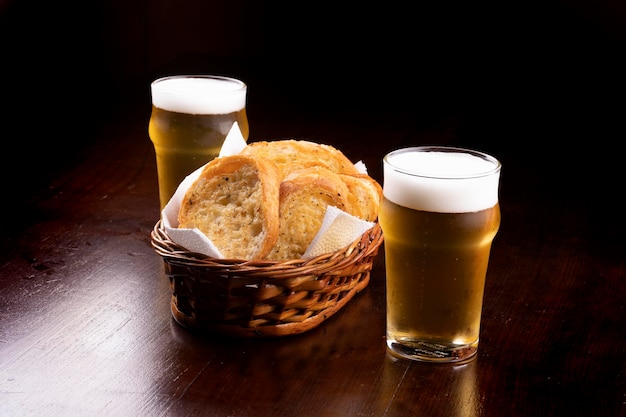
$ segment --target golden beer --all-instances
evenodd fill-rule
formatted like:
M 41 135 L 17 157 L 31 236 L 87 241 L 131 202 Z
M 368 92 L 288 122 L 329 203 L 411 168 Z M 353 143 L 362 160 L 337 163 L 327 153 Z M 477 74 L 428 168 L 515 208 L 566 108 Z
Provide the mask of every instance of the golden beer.
M 423 161 L 416 161 L 417 165 L 411 165 L 408 155 L 404 167 L 390 173 L 389 160 L 385 162 L 385 181 L 386 193 L 379 212 L 379 221 L 384 233 L 385 244 L 387 303 L 387 345 L 393 355 L 414 359 L 438 362 L 453 362 L 467 360 L 475 355 L 478 345 L 485 279 L 492 242 L 500 226 L 500 212 L 497 197 L 497 184 L 499 176 L 499 163 L 493 160 L 481 167 L 477 175 L 453 168 L 450 174 L 443 174 L 438 163 L 433 163 L 434 176 L 427 176 L 429 165 Z M 432 150 L 432 157 L 444 161 L 451 148 Z M 466 196 L 468 211 L 461 211 Z M 417 148 L 422 152 L 431 148 Z
M 249 134 L 249 129 L 245 105 L 246 93 L 246 85 L 241 81 L 224 77 L 202 76 L 179 76 L 160 79 L 152 83 L 152 110 L 149 126 L 149 135 L 154 145 L 156 154 L 161 208 L 165 206 L 175 192 L 178 186 L 185 177 L 198 168 L 217 157 L 224 141 L 234 123 L 237 122 L 243 136 L 247 141 Z

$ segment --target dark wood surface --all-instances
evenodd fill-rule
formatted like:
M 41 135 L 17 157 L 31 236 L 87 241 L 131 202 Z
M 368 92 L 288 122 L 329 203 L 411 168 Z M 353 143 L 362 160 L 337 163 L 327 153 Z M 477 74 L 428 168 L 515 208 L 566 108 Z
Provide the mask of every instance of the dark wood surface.
M 493 247 L 486 288 L 480 346 L 476 360 L 462 366 L 421 364 L 390 359 L 385 349 L 384 254 L 377 258 L 369 287 L 323 325 L 299 336 L 269 340 L 230 340 L 187 332 L 173 321 L 169 309 L 169 289 L 161 261 L 150 246 L 149 235 L 159 216 L 154 151 L 147 135 L 149 97 L 94 124 L 91 142 L 46 177 L 43 186 L 32 185 L 21 193 L 16 204 L 3 200 L 11 215 L 3 233 L 0 269 L 0 415 L 5 416 L 132 416 L 498 416 L 575 415 L 613 416 L 625 414 L 626 230 L 621 209 L 610 206 L 619 200 L 593 201 L 588 195 L 600 195 L 599 186 L 579 190 L 581 175 L 574 165 L 553 162 L 564 155 L 573 160 L 580 155 L 561 150 L 540 157 L 521 146 L 508 147 L 494 141 L 481 142 L 463 131 L 457 119 L 441 119 L 428 125 L 419 122 L 410 112 L 336 108 L 328 111 L 314 111 L 253 80 L 250 84 L 249 111 L 252 141 L 293 137 L 334 144 L 353 160 L 363 160 L 380 182 L 382 154 L 396 147 L 429 143 L 476 146 L 495 154 L 503 163 L 501 191 L 502 225 Z M 605 178 L 605 184 L 616 183 L 615 178 Z
M 48 2 L 30 2 L 0 1 L 3 148 L 0 250 L 0 416 L 231 416 L 236 417 L 289 416 L 626 416 L 626 224 L 623 201 L 624 177 L 620 143 L 626 138 L 626 67 L 623 61 L 626 16 L 622 2 L 567 1 L 423 3 L 410 13 L 404 2 L 387 2 L 381 7 L 339 8 L 335 2 L 294 3 L 222 1 L 87 2 L 81 6 Z M 369 286 L 331 319 L 303 335 L 272 340 L 231 340 L 188 332 L 172 321 L 169 289 L 161 261 L 150 245 L 150 232 L 159 218 L 155 156 L 147 131 L 150 107 L 149 81 L 164 74 L 192 72 L 229 74 L 247 81 L 251 140 L 298 138 L 336 145 L 353 161 L 363 160 L 374 178 L 381 181 L 381 156 L 401 146 L 435 144 L 466 146 L 491 153 L 503 162 L 500 198 L 503 221 L 493 246 L 486 287 L 478 358 L 466 365 L 433 365 L 392 360 L 385 351 L 384 253 L 377 257 Z M 46 101 L 60 96 L 71 108 Z

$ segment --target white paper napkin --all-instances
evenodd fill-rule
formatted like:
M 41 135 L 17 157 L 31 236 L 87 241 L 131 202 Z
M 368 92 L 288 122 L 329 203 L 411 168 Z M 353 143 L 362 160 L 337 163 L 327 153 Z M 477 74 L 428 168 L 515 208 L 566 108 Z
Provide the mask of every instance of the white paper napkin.
M 320 255 L 336 251 L 350 244 L 354 241 L 366 231 L 373 227 L 374 223 L 365 221 L 349 214 L 333 206 L 327 206 L 326 212 L 320 229 L 303 255 L 303 259 L 310 259 Z
M 303 255 L 303 259 L 309 259 L 320 255 L 338 250 L 348 245 L 372 227 L 374 223 L 365 221 L 349 214 L 333 206 L 328 206 L 320 229 Z M 183 198 L 187 190 L 199 176 L 205 166 L 199 168 L 184 179 L 178 187 L 174 195 L 162 211 L 162 221 L 168 235 L 176 243 L 190 251 L 199 253 L 219 259 L 225 258 L 220 251 L 207 236 L 198 229 L 190 229 L 178 228 L 178 212 Z M 247 145 L 236 121 L 227 136 L 220 152 L 219 157 L 240 153 Z M 361 160 L 354 165 L 360 172 L 367 173 L 366 165 Z

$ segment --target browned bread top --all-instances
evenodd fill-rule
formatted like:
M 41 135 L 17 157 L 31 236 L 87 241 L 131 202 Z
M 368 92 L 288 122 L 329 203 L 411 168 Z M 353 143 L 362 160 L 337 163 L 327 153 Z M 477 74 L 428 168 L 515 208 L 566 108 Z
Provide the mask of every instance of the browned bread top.
M 179 212 L 179 228 L 197 228 L 207 236 L 226 258 L 282 261 L 301 258 L 319 230 L 323 222 L 327 207 L 331 205 L 354 216 L 370 222 L 376 220 L 383 190 L 377 182 L 366 174 L 360 172 L 344 154 L 332 146 L 297 140 L 281 140 L 269 142 L 255 142 L 248 145 L 240 154 L 218 158 L 207 164 L 199 177 L 188 190 L 181 204 Z
M 322 144 L 301 140 L 287 139 L 289 140 L 263 141 L 250 143 L 241 153 L 245 155 L 257 155 L 273 161 L 280 171 L 282 178 L 286 177 L 290 173 L 296 170 L 313 166 L 322 166 L 335 173 L 350 174 L 358 174 L 359 171 L 355 168 L 354 164 L 339 150 L 329 145 Z

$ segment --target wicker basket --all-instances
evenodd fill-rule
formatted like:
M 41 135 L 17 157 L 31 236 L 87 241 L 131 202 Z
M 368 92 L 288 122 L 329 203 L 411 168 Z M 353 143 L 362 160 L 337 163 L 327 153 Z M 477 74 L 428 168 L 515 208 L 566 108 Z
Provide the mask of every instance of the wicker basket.
M 301 333 L 316 327 L 343 307 L 356 294 L 368 285 L 373 262 L 383 241 L 382 231 L 378 223 L 346 248 L 308 260 L 296 260 L 280 262 L 270 261 L 248 261 L 214 258 L 188 251 L 171 240 L 160 220 L 151 234 L 154 250 L 164 259 L 165 271 L 169 279 L 172 292 L 171 309 L 174 319 L 181 325 L 190 329 L 214 332 L 229 336 L 244 337 L 275 337 Z

